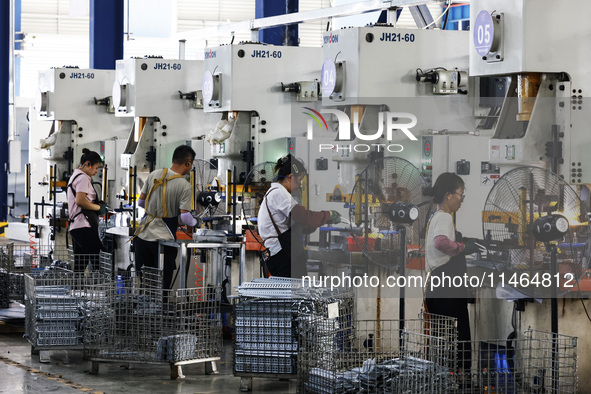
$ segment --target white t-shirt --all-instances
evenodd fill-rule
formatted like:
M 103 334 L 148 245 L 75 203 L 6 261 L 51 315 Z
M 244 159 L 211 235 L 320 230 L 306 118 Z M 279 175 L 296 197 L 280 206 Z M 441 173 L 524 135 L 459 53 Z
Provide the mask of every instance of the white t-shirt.
M 272 183 L 270 188 L 259 209 L 257 220 L 259 234 L 264 241 L 266 247 L 270 249 L 271 255 L 275 255 L 281 250 L 281 246 L 277 236 L 277 232 L 269 216 L 269 209 L 273 217 L 274 222 L 282 234 L 289 229 L 291 225 L 291 211 L 297 202 L 291 195 L 284 186 L 278 183 Z
M 452 241 L 455 241 L 455 228 L 452 215 L 441 210 L 437 210 L 432 216 L 429 222 L 426 243 L 426 268 L 428 272 L 447 263 L 452 258 L 435 247 L 434 240 L 437 236 L 444 235 Z
M 81 207 L 75 203 L 77 191 L 86 193 L 86 197 L 89 202 L 92 202 L 96 200 L 96 192 L 92 185 L 92 178 L 80 169 L 75 169 L 71 176 L 69 181 L 67 194 L 69 211 L 69 217 L 71 218 L 75 217 L 72 223 L 69 224 L 69 230 L 84 228 L 89 228 L 91 227 L 86 217 L 82 214 L 77 214 L 81 212 Z M 70 186 L 71 185 L 76 192 L 75 194 Z

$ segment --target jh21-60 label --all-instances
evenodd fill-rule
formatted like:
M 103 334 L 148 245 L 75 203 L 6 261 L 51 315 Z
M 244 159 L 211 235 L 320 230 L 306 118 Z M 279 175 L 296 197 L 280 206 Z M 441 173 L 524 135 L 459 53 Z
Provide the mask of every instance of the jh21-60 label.
M 380 37 L 380 41 L 402 42 L 411 42 L 411 43 L 415 41 L 415 35 L 411 33 L 407 33 L 403 34 L 399 33 L 382 33 L 382 36 Z
M 278 59 L 282 57 L 282 52 L 280 51 L 259 50 L 258 50 L 253 50 L 251 57 L 256 58 L 271 58 Z
M 155 63 L 153 70 L 181 70 L 181 64 L 177 63 Z
M 70 74 L 70 79 L 94 79 L 95 75 L 94 73 L 88 73 L 74 72 Z

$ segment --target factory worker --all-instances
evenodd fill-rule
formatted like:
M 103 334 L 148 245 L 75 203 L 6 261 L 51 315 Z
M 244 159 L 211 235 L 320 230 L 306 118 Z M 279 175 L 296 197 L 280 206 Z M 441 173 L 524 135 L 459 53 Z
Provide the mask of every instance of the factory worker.
M 196 153 L 192 148 L 186 145 L 180 145 L 174 150 L 171 167 L 154 171 L 150 174 L 142 188 L 138 203 L 146 212 L 135 233 L 134 244 L 136 263 L 136 269 L 139 273 L 143 265 L 158 269 L 158 240 L 171 241 L 176 239 L 176 234 L 180 218 L 183 224 L 189 226 L 195 226 L 197 222 L 190 212 L 192 191 L 190 184 L 184 177 L 192 168 Z M 176 265 L 177 248 L 164 246 L 163 289 L 170 289 L 172 285 L 172 280 Z
M 273 276 L 300 278 L 307 275 L 306 263 L 307 259 L 304 248 L 303 235 L 311 233 L 324 224 L 335 224 L 341 221 L 340 213 L 333 211 L 311 211 L 298 204 L 292 195 L 301 187 L 302 180 L 306 174 L 306 170 L 302 162 L 290 155 L 278 159 L 275 168 L 276 179 L 268 190 L 259 209 L 257 221 L 259 234 L 264 241 L 265 247 L 269 249 L 270 258 L 266 262 L 268 273 Z
M 464 182 L 457 174 L 447 172 L 440 175 L 437 179 L 433 187 L 425 190 L 425 194 L 433 196 L 433 202 L 438 205 L 438 209 L 432 214 L 427 227 L 426 250 L 426 266 L 428 277 L 425 305 L 429 313 L 458 318 L 458 341 L 470 341 L 470 329 L 467 305 L 467 288 L 461 286 L 441 287 L 431 290 L 429 284 L 433 277 L 441 278 L 444 274 L 449 277 L 463 277 L 467 272 L 465 255 L 477 252 L 479 249 L 475 244 L 473 239 L 462 238 L 461 233 L 457 232 L 452 215 L 459 210 L 464 199 Z M 462 343 L 459 347 L 458 353 L 459 360 L 463 360 L 463 368 L 466 370 L 470 368 L 470 348 Z
M 92 178 L 104 164 L 99 153 L 83 148 L 79 168 L 75 169 L 69 180 L 66 192 L 67 192 L 69 221 L 68 230 L 73 240 L 74 262 L 74 271 L 83 272 L 89 264 L 89 270 L 99 269 L 94 264 L 97 256 L 103 248 L 98 233 L 99 217 L 105 215 L 107 210 L 105 202 L 99 202 L 96 191 L 92 182 Z

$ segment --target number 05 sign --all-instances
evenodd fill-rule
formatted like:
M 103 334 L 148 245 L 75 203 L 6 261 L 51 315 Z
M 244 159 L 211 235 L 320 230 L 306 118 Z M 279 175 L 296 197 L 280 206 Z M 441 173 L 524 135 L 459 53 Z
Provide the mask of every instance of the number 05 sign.
M 485 56 L 492 51 L 493 53 L 496 48 L 495 26 L 493 18 L 488 11 L 483 10 L 477 15 L 473 29 L 473 36 L 475 49 L 480 56 Z

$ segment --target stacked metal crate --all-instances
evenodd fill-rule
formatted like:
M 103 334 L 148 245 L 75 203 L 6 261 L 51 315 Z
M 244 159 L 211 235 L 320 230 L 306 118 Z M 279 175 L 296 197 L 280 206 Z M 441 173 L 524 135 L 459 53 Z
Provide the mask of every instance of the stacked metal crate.
M 357 393 L 361 392 L 382 393 L 446 393 L 456 388 L 453 378 L 457 349 L 457 323 L 455 319 L 442 316 L 423 314 L 416 319 L 398 320 L 369 320 L 357 321 L 352 324 L 345 324 L 337 319 L 310 315 L 300 320 L 300 350 L 298 368 L 298 387 L 300 392 L 311 393 Z
M 64 246 L 43 245 L 33 244 L 16 244 L 12 243 L 0 249 L 0 256 L 6 256 L 7 262 L 6 268 L 10 275 L 9 298 L 20 302 L 24 301 L 25 287 L 24 275 L 33 273 L 35 271 L 46 268 L 51 269 L 71 270 L 73 266 L 74 257 L 72 249 Z M 112 270 L 111 254 L 103 252 L 99 254 L 91 255 L 78 255 L 96 265 L 98 271 L 109 274 Z
M 459 346 L 465 345 L 467 352 L 459 352 L 458 369 L 454 375 L 456 383 L 454 393 L 480 393 L 484 392 L 505 393 L 578 393 L 577 362 L 577 338 L 570 336 L 529 329 L 516 338 L 458 342 Z
M 83 327 L 83 319 L 85 312 L 85 300 L 90 297 L 87 288 L 110 280 L 109 276 L 99 272 L 87 273 L 74 273 L 70 271 L 52 269 L 54 270 L 41 270 L 25 275 L 25 335 L 35 350 L 66 349 L 82 349 Z
M 290 300 L 254 300 L 250 302 L 242 302 L 236 305 L 236 317 L 235 322 L 236 332 L 235 371 L 240 373 L 281 374 L 291 375 L 296 374 L 298 345 L 297 334 L 297 321 L 299 302 L 294 302 Z
M 234 374 L 243 378 L 262 377 L 296 378 L 298 361 L 299 345 L 299 316 L 313 314 L 323 316 L 330 314 L 339 315 L 341 320 L 350 322 L 354 314 L 354 296 L 352 292 L 342 292 L 301 286 L 301 281 L 284 278 L 260 278 L 239 286 L 238 292 L 241 297 L 235 309 L 235 325 Z
M 9 244 L 5 245 L 1 245 L 0 248 L 0 309 L 8 308 L 10 303 L 10 270 L 12 258 L 13 248 L 13 244 Z
M 131 363 L 168 363 L 172 365 L 178 365 L 218 360 L 221 350 L 220 287 L 215 287 L 168 290 L 162 290 L 161 274 L 154 274 L 150 280 L 151 274 L 144 272 L 142 276 L 142 287 L 136 286 L 130 278 L 119 278 L 114 282 L 93 292 L 96 298 L 89 300 L 88 311 L 92 307 L 92 312 L 85 316 L 85 357 L 93 361 L 93 372 L 98 372 L 98 362 L 121 361 Z

